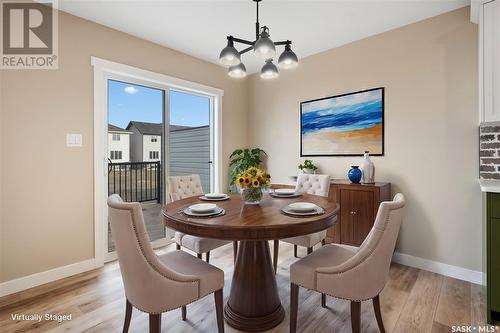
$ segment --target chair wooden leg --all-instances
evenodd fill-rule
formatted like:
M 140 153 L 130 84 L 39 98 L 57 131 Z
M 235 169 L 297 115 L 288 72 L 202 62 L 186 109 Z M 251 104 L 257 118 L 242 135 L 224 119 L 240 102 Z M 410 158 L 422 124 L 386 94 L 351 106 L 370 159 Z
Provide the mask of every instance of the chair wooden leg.
M 181 309 L 181 317 L 183 321 L 186 321 L 187 315 L 187 308 L 186 306 L 182 306 Z
M 322 293 L 321 296 L 321 306 L 324 308 L 326 308 L 326 294 Z
M 181 245 L 177 244 L 176 245 L 176 250 L 181 250 Z
M 237 241 L 233 241 L 233 263 L 237 262 L 236 261 L 238 248 L 238 243 Z
M 297 245 L 294 245 L 294 257 L 297 258 L 298 258 L 297 249 Z
M 274 240 L 273 251 L 273 264 L 275 275 L 277 272 L 278 255 L 279 253 L 279 240 Z
M 299 286 L 295 284 L 291 283 L 290 296 L 290 326 L 289 324 L 290 329 L 289 332 L 292 333 L 296 333 L 297 321 L 298 306 Z
M 385 329 L 383 323 L 380 307 L 380 301 L 379 294 L 372 299 L 372 301 L 373 305 L 376 319 L 378 324 L 379 330 L 381 333 L 385 333 Z
M 308 255 L 312 253 L 313 251 L 313 247 L 308 247 L 307 249 L 307 253 Z
M 200 253 L 198 253 L 197 256 L 199 259 L 202 259 L 202 254 Z
M 323 239 L 321 242 L 321 243 L 323 247 L 326 243 L 326 239 Z
M 209 263 L 210 256 L 210 252 L 209 250 L 206 254 L 206 262 Z
M 129 329 L 133 308 L 130 302 L 126 298 L 126 305 L 125 318 L 123 328 L 123 333 L 127 333 Z
M 221 289 L 214 292 L 214 296 L 216 309 L 217 325 L 218 329 L 218 333 L 224 333 L 224 329 L 223 308 L 223 290 Z
M 360 329 L 361 311 L 361 302 L 351 301 L 351 321 L 352 333 L 360 333 Z
M 161 314 L 149 314 L 149 333 L 161 333 Z

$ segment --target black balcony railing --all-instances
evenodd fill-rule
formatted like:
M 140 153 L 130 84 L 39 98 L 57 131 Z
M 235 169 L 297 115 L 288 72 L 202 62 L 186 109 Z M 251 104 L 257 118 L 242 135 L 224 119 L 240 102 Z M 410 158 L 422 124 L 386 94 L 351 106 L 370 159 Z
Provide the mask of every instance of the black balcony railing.
M 129 202 L 140 202 L 156 200 L 159 204 L 161 201 L 161 162 L 140 162 L 108 163 L 108 194 L 110 195 L 114 193 L 119 194 L 124 201 Z

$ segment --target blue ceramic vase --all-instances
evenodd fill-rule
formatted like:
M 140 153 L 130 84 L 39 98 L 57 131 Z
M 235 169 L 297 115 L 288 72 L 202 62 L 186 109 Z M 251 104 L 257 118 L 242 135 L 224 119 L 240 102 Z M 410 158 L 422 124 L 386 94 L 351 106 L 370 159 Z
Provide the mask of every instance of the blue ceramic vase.
M 359 183 L 362 177 L 362 172 L 359 168 L 359 166 L 352 166 L 348 173 L 348 177 L 351 182 L 354 183 Z

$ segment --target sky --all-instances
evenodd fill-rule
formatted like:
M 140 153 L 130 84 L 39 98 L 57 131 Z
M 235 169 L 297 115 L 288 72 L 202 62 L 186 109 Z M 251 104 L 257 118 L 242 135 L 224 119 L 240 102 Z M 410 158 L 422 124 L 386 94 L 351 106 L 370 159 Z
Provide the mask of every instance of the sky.
M 112 80 L 108 80 L 108 117 L 109 123 L 124 129 L 131 120 L 137 121 L 158 123 L 162 122 L 163 96 L 162 90 L 136 85 Z M 209 125 L 209 98 L 171 90 L 169 92 L 170 114 L 170 122 L 172 125 L 195 126 Z
M 348 107 L 362 103 L 367 103 L 379 100 L 382 98 L 382 89 L 377 89 L 369 91 L 360 93 L 355 93 L 338 97 L 333 97 L 327 98 L 312 102 L 304 103 L 302 105 L 302 113 L 312 112 L 322 110 L 328 110 L 331 112 L 342 112 L 344 107 Z

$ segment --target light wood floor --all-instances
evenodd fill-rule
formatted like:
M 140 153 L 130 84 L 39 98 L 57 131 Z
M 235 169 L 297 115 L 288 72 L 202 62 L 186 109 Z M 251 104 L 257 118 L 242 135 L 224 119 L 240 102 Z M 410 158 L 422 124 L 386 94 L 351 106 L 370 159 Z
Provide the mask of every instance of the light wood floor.
M 123 322 L 125 305 L 122 283 L 117 262 L 108 264 L 104 268 L 85 273 L 0 299 L 0 332 L 121 332 Z M 381 295 L 382 314 L 387 332 L 451 332 L 451 325 L 485 324 L 485 297 L 481 286 L 469 283 L 401 265 L 393 264 L 391 268 L 388 282 Z M 298 332 L 350 332 L 349 302 L 328 298 L 328 309 L 320 308 L 320 294 L 300 288 L 298 327 Z M 181 321 L 180 309 L 162 314 L 162 332 L 216 332 L 215 312 L 213 296 L 209 296 L 188 306 L 186 323 Z M 288 266 L 295 260 L 292 246 L 282 242 L 280 246 L 280 259 L 277 278 L 281 300 L 287 312 L 284 322 L 270 332 L 288 332 L 289 282 Z M 232 247 L 230 245 L 211 252 L 211 262 L 225 271 L 224 298 L 228 296 L 232 273 Z M 61 324 L 54 322 L 17 322 L 10 317 L 13 313 L 30 314 L 35 313 L 72 314 L 72 320 Z M 376 322 L 370 301 L 362 304 L 362 332 L 378 332 Z M 147 332 L 147 315 L 134 309 L 130 332 Z M 174 251 L 173 244 L 159 251 Z M 236 332 L 226 324 L 226 332 Z M 299 255 L 304 255 L 306 249 L 299 249 Z

